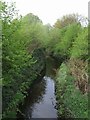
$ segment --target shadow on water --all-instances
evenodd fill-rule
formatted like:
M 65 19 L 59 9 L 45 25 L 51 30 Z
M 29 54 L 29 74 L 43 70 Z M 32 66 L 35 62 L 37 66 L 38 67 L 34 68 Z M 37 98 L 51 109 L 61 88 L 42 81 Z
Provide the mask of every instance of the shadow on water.
M 28 95 L 25 100 L 23 105 L 20 106 L 20 110 L 24 115 L 23 117 L 19 112 L 18 114 L 18 118 L 21 118 L 25 120 L 30 120 L 32 118 L 57 118 L 57 110 L 55 108 L 56 104 L 55 91 L 55 83 L 54 79 L 55 75 L 55 70 L 54 72 L 53 68 L 56 69 L 58 65 L 57 64 L 53 59 L 49 58 L 47 60 L 46 70 L 46 74 L 43 78 L 33 85 L 33 87 L 29 90 Z

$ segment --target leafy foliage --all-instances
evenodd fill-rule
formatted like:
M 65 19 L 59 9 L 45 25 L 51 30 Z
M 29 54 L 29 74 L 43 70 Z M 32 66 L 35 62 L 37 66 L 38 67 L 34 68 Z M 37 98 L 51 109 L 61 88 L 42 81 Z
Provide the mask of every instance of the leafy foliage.
M 88 23 L 87 18 L 84 17 L 84 16 L 76 14 L 69 14 L 64 16 L 60 19 L 58 19 L 54 25 L 54 27 L 61 29 L 64 27 L 69 26 L 69 25 L 77 23 L 78 24 L 82 25 L 83 24 L 87 25 L 87 21 Z
M 20 102 L 22 102 L 27 93 L 25 92 L 26 90 L 36 78 L 44 68 L 44 53 L 42 53 L 41 49 L 39 53 L 37 49 L 38 58 L 34 56 L 33 53 L 32 53 L 27 50 L 28 46 L 29 43 L 29 45 L 32 43 L 30 43 L 32 39 L 28 39 L 27 38 L 26 36 L 30 37 L 28 36 L 34 37 L 34 32 L 38 33 L 36 35 L 37 37 L 35 38 L 39 39 L 42 36 L 38 36 L 41 22 L 36 16 L 32 15 L 28 18 L 30 19 L 31 17 L 30 23 L 31 21 L 33 22 L 30 26 L 30 29 L 28 30 L 32 30 L 26 32 L 27 28 L 27 25 L 29 25 L 29 22 L 26 26 L 26 24 L 23 25 L 22 18 L 11 19 L 11 15 L 13 17 L 14 12 L 14 8 L 10 7 L 13 9 L 13 14 L 11 10 L 11 8 L 9 12 L 8 5 L 5 5 L 5 7 L 3 11 L 2 12 L 2 25 L 3 29 L 2 30 L 2 51 L 3 49 L 2 60 L 3 80 L 3 85 L 2 83 L 3 89 L 3 103 L 3 117 L 13 118 L 16 114 L 17 106 Z M 8 13 L 8 18 L 6 13 L 6 12 L 10 13 L 10 16 Z M 34 25 L 35 22 L 38 22 L 37 25 Z M 41 68 L 37 69 L 40 64 Z M 24 31 L 20 31 L 23 29 L 24 29 Z M 40 56 L 38 55 L 43 54 Z M 25 26 L 25 30 L 24 28 Z M 34 22 L 33 21 L 34 19 Z
M 78 36 L 73 44 L 71 52 L 71 57 L 83 59 L 85 60 L 88 59 L 88 29 L 87 28 L 83 28 L 78 35 Z
M 78 63 L 78 58 L 80 62 L 81 60 L 85 62 L 89 60 L 88 53 L 88 40 L 87 42 L 88 34 L 88 27 L 86 26 L 87 27 L 82 26 L 81 21 L 82 16 L 75 15 L 75 14 L 71 15 L 67 15 L 62 18 L 63 19 L 57 20 L 57 21 L 53 27 L 48 24 L 47 25 L 43 25 L 42 21 L 40 20 L 38 16 L 36 16 L 31 13 L 30 13 L 23 17 L 18 16 L 17 11 L 15 7 L 15 3 L 13 3 L 9 6 L 4 2 L 0 2 L 2 26 L 2 39 L 2 46 L 3 54 L 2 52 L 3 80 L 3 85 L 2 83 L 3 89 L 3 116 L 13 117 L 15 116 L 15 112 L 17 109 L 17 105 L 21 102 L 22 102 L 25 97 L 27 94 L 26 90 L 32 83 L 40 73 L 43 69 L 45 66 L 45 56 L 44 58 L 45 53 L 43 52 L 46 48 L 46 53 L 47 55 L 51 55 L 56 58 L 60 60 L 60 62 L 64 62 L 68 59 L 76 59 L 76 62 L 72 65 L 76 67 L 79 62 Z M 60 102 L 59 99 L 63 101 L 63 105 L 64 107 L 60 107 L 61 104 L 57 105 L 61 108 L 59 110 L 60 114 L 64 112 L 65 112 L 64 106 L 65 107 L 67 107 L 70 111 L 69 110 L 70 115 L 74 116 L 75 117 L 87 117 L 87 97 L 84 93 L 84 96 L 80 91 L 76 89 L 74 81 L 78 76 L 70 75 L 67 68 L 71 66 L 65 66 L 67 65 L 63 64 L 61 66 L 58 74 L 56 83 L 57 93 L 58 102 Z M 77 68 L 71 67 L 75 70 L 80 70 L 79 68 L 75 69 Z
M 70 55 L 70 51 L 72 47 L 72 45 L 76 38 L 78 33 L 79 33 L 80 29 L 80 25 L 76 24 L 73 24 L 69 26 L 68 27 L 65 32 L 62 38 L 61 39 L 61 43 L 60 41 L 57 45 L 56 43 L 55 54 L 60 54 L 61 56 L 65 56 L 69 57 Z M 62 36 L 62 35 L 61 34 L 61 36 Z
M 58 73 L 56 83 L 56 93 L 58 104 L 57 102 L 58 106 L 58 112 L 59 116 L 64 116 L 66 118 L 88 118 L 88 95 L 86 94 L 83 95 L 78 89 L 76 89 L 74 82 L 75 82 L 75 78 L 74 77 L 70 75 L 70 72 L 67 66 L 65 65 L 67 64 L 62 64 Z

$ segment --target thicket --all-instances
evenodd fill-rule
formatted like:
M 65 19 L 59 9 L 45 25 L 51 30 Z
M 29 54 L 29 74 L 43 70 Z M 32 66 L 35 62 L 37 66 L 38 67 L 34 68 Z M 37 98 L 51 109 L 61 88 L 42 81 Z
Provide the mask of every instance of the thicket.
M 71 24 L 70 24 L 63 28 L 61 29 L 66 29 L 60 43 L 56 44 L 56 48 L 54 50 L 54 54 L 56 54 L 61 57 L 64 57 L 64 63 L 62 63 L 57 74 L 56 85 L 56 94 L 57 100 L 58 114 L 59 118 L 61 116 L 65 118 L 88 118 L 88 93 L 90 89 L 90 87 L 88 83 L 88 62 L 89 58 L 88 53 L 88 25 L 85 27 L 80 24 L 80 23 L 75 22 Z M 58 25 L 57 23 L 56 25 Z M 63 56 L 64 55 L 66 56 Z
M 11 6 L 9 6 L 5 3 L 4 2 L 0 2 L 0 4 L 2 7 L 1 11 L 2 25 L 2 68 L 2 81 L 3 79 L 2 88 L 2 99 L 3 103 L 2 106 L 3 114 L 3 118 L 12 118 L 16 117 L 16 111 L 18 111 L 18 104 L 24 101 L 22 100 L 26 97 L 27 93 L 26 91 L 37 77 L 40 76 L 41 72 L 45 67 L 45 61 L 43 46 L 40 50 L 39 47 L 40 46 L 33 48 L 31 52 L 29 49 L 30 45 L 32 44 L 31 42 L 32 40 L 35 44 L 37 42 L 34 42 L 38 40 L 42 40 L 43 34 L 41 34 L 42 29 L 41 22 L 38 17 L 33 15 L 33 14 L 28 15 L 28 18 L 26 15 L 24 18 L 22 17 L 19 18 L 18 15 L 16 19 L 13 19 L 13 17 L 15 17 L 17 13 L 14 4 L 11 4 Z M 41 31 L 38 30 L 40 30 L 41 28 Z M 36 52 L 35 50 L 36 48 Z
M 50 26 L 49 24 L 45 25 L 43 25 L 42 21 L 36 16 L 31 13 L 30 13 L 25 16 L 18 16 L 17 11 L 14 4 L 12 2 L 11 6 L 9 6 L 5 3 L 4 2 L 0 2 L 1 9 L 2 31 L 2 48 L 3 52 L 2 53 L 2 70 L 3 78 L 2 76 L 3 82 L 2 86 L 3 88 L 3 111 L 7 111 L 6 113 L 4 112 L 4 114 L 9 113 L 9 109 L 5 109 L 7 108 L 15 108 L 12 106 L 17 106 L 20 102 L 25 96 L 25 90 L 31 83 L 32 79 L 34 80 L 39 72 L 40 72 L 38 68 L 44 66 L 45 61 L 41 62 L 41 57 L 37 56 L 35 60 L 33 57 L 33 52 L 38 49 L 42 49 L 46 51 L 45 55 L 50 55 L 56 58 L 61 62 L 63 62 L 67 61 L 68 66 L 67 67 L 69 68 L 71 73 L 70 73 L 74 78 L 71 82 L 71 77 L 63 78 L 61 80 L 61 76 L 65 77 L 66 72 L 65 74 L 62 73 L 67 71 L 66 70 L 66 69 L 63 70 L 58 77 L 58 83 L 59 85 L 58 90 L 64 87 L 63 82 L 67 83 L 66 89 L 69 91 L 65 91 L 64 97 L 67 98 L 67 94 L 68 96 L 71 90 L 72 93 L 75 89 L 75 94 L 70 97 L 72 98 L 68 98 L 68 105 L 64 102 L 66 106 L 70 105 L 69 108 L 73 111 L 74 111 L 73 115 L 79 117 L 83 112 L 83 115 L 87 116 L 87 112 L 85 112 L 86 107 L 87 103 L 87 98 L 83 97 L 83 93 L 79 93 L 83 91 L 79 89 L 77 90 L 74 84 L 78 82 L 76 82 L 77 78 L 78 80 L 82 79 L 82 75 L 86 75 L 86 78 L 84 76 L 84 79 L 88 79 L 87 61 L 89 60 L 88 51 L 88 25 L 85 27 L 81 25 L 82 21 L 78 20 L 82 17 L 84 21 L 84 22 L 88 20 L 86 18 L 85 20 L 82 16 L 76 15 L 67 15 L 62 18 L 57 20 L 54 26 Z M 80 105 L 80 108 L 74 109 L 75 105 L 75 104 Z M 61 101 L 61 91 L 56 95 L 59 96 Z M 79 72 L 79 75 L 75 74 L 77 70 L 83 72 Z M 87 80 L 84 83 L 87 88 Z M 63 66 L 59 69 L 61 69 L 66 66 L 61 65 Z M 69 103 L 70 99 L 73 103 Z M 73 101 L 77 100 L 77 102 L 76 103 Z M 15 112 L 11 115 L 14 116 Z M 9 117 L 11 116 L 10 112 Z M 70 69 L 71 67 L 74 69 Z M 79 84 L 81 83 L 83 82 L 79 82 Z M 71 85 L 72 83 L 72 86 L 68 86 Z M 40 61 L 41 65 L 39 63 Z M 36 53 L 39 54 L 41 53 Z M 14 111 L 13 109 L 11 110 Z
M 85 119 L 83 118 L 88 118 L 88 96 L 87 94 L 83 94 L 83 91 L 78 88 L 78 84 L 77 86 L 77 88 L 75 83 L 76 79 L 76 76 L 72 76 L 71 73 L 70 69 L 67 64 L 63 63 L 60 67 L 60 69 L 57 75 L 56 84 L 56 91 L 58 111 L 58 116 L 64 118 L 80 118 Z M 80 74 L 79 74 L 80 76 L 82 75 Z

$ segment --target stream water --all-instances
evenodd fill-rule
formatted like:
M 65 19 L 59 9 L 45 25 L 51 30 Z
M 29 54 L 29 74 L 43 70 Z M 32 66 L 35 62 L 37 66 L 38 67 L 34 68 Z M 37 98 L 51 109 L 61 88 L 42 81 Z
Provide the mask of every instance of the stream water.
M 55 71 L 53 69 L 57 68 L 57 65 L 53 59 L 49 58 L 48 57 L 46 68 L 46 74 L 43 78 L 43 79 L 40 80 L 36 83 L 35 83 L 28 93 L 28 95 L 24 102 L 24 103 L 20 108 L 20 109 L 23 114 L 23 119 L 26 120 L 30 120 L 32 118 L 57 118 L 57 111 L 55 107 L 56 105 L 55 90 Z M 19 117 L 21 116 L 19 113 Z

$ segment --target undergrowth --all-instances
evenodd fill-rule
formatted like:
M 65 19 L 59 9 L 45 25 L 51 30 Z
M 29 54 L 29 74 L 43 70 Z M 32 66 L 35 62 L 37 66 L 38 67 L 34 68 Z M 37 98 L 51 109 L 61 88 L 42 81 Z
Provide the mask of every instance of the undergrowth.
M 75 76 L 73 76 L 70 74 L 70 70 L 67 66 L 66 64 L 62 63 L 62 66 L 61 64 L 60 69 L 57 75 L 56 84 L 56 94 L 57 102 L 58 112 L 58 116 L 61 117 L 61 116 L 67 118 L 87 118 L 88 116 L 88 98 L 87 94 L 83 94 L 80 90 L 76 88 L 75 83 Z

